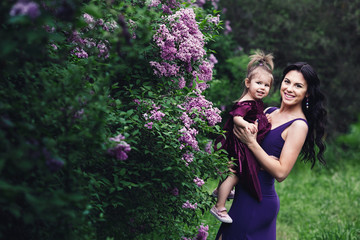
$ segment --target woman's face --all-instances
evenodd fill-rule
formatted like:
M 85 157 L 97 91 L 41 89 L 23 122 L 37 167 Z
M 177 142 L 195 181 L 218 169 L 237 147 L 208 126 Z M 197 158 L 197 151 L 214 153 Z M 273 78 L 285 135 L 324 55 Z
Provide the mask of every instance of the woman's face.
M 307 95 L 307 93 L 308 85 L 301 72 L 295 71 L 297 70 L 292 70 L 286 74 L 283 80 L 281 85 L 280 92 L 282 99 L 283 104 L 290 105 L 295 106 L 293 105 L 301 104 L 303 100 Z

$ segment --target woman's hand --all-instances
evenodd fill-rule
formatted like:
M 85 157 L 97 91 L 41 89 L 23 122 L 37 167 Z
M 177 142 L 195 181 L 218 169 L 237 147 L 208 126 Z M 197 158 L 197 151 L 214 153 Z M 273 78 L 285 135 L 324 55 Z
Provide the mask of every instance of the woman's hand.
M 245 128 L 241 128 L 234 125 L 234 127 L 233 131 L 235 136 L 242 142 L 247 145 L 252 142 L 255 141 L 256 143 L 257 131 L 254 133 Z M 255 122 L 256 130 L 258 127 L 258 122 Z

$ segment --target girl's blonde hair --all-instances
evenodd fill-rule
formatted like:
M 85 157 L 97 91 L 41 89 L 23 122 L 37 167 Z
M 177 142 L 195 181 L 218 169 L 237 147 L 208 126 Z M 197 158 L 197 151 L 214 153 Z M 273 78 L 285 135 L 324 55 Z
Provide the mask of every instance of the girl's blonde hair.
M 257 74 L 260 69 L 264 70 L 269 73 L 269 74 L 271 78 L 271 84 L 270 88 L 272 85 L 274 80 L 272 75 L 274 67 L 273 59 L 274 59 L 273 55 L 271 53 L 267 54 L 260 50 L 256 50 L 254 54 L 250 56 L 250 61 L 247 67 L 247 73 L 246 77 L 250 81 L 251 81 L 253 77 Z M 249 90 L 245 87 L 243 92 L 241 96 L 236 102 L 238 101 L 245 96 L 248 91 Z M 244 82 L 245 83 L 246 78 Z

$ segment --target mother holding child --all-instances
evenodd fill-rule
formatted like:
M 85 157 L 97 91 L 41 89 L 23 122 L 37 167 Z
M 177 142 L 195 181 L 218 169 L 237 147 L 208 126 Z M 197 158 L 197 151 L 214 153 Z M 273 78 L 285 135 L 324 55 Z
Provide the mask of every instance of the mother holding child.
M 230 113 L 233 117 L 225 124 L 226 138 L 218 140 L 223 144 L 222 148 L 228 149 L 229 157 L 236 158 L 234 174 L 229 176 L 217 189 L 218 203 L 210 210 L 213 215 L 223 222 L 215 239 L 220 240 L 276 240 L 276 220 L 279 209 L 279 199 L 274 187 L 274 180 L 281 182 L 287 178 L 299 155 L 306 161 L 310 161 L 313 167 L 317 159 L 324 164 L 323 154 L 325 149 L 323 138 L 325 131 L 326 117 L 327 113 L 323 106 L 325 98 L 320 89 L 320 81 L 315 71 L 309 64 L 302 62 L 289 65 L 284 69 L 280 89 L 281 101 L 280 108 L 271 107 L 260 113 L 256 110 L 262 110 L 261 99 L 267 95 L 268 89 L 272 84 L 272 71 L 273 67 L 272 55 L 265 55 L 261 51 L 250 57 L 257 60 L 249 62 L 247 78 L 245 80 L 245 91 L 242 97 L 234 105 L 234 110 Z M 228 214 L 224 207 L 226 199 L 235 184 L 235 194 L 233 202 Z M 243 104 L 255 107 L 255 112 L 251 113 L 252 109 L 248 106 L 246 111 L 238 111 L 238 106 Z M 246 118 L 250 114 L 255 114 L 255 118 Z M 263 117 L 264 112 L 268 118 Z M 257 84 L 257 88 L 251 84 Z M 267 124 L 267 118 L 271 124 Z M 314 150 L 317 145 L 318 151 Z

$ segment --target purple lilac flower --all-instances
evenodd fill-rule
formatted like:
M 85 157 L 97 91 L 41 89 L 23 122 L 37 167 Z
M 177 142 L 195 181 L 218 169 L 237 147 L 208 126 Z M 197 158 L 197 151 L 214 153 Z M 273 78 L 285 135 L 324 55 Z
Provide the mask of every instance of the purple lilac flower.
M 213 6 L 216 10 L 218 8 L 218 4 L 219 0 L 211 0 Z
M 59 48 L 54 44 L 49 45 L 55 50 L 57 50 Z
M 126 160 L 128 157 L 127 153 L 130 151 L 131 151 L 131 149 L 130 145 L 125 142 L 124 142 L 117 144 L 115 147 L 108 149 L 108 153 L 112 156 L 114 156 L 119 160 Z
M 221 111 L 217 108 L 213 108 L 213 103 L 205 99 L 205 97 L 197 92 L 193 92 L 198 96 L 196 97 L 187 97 L 186 101 L 183 105 L 183 106 L 189 114 L 190 113 L 195 112 L 208 121 L 209 125 L 213 126 L 217 123 L 221 122 L 221 116 L 219 115 Z M 189 116 L 192 117 L 197 117 L 195 116 L 197 115 L 193 114 Z
M 179 194 L 179 192 L 178 187 L 177 189 L 176 187 L 172 189 L 171 192 L 174 196 L 178 196 Z
M 215 16 L 217 17 L 210 17 L 206 20 L 209 22 L 217 25 L 218 23 L 219 25 L 220 19 L 220 15 Z
M 191 125 L 195 123 L 194 120 L 191 119 L 186 112 L 183 112 L 181 118 L 180 116 L 180 121 L 181 119 L 183 123 L 186 128 L 190 128 Z
M 184 77 L 181 77 L 178 79 L 179 83 L 178 81 L 179 89 L 183 89 L 186 85 L 186 81 L 185 81 Z
M 212 141 L 209 141 L 205 146 L 205 152 L 209 154 L 211 154 L 211 151 Z
M 188 199 L 182 206 L 182 208 L 189 209 L 194 209 L 194 211 L 197 207 L 197 203 L 193 204 L 190 203 Z
M 146 127 L 149 129 L 152 129 L 153 123 L 154 122 L 150 122 L 148 123 L 147 123 L 143 126 Z
M 225 23 L 225 27 L 224 34 L 227 35 L 231 32 L 232 32 L 232 29 L 230 25 L 230 21 L 228 20 L 226 20 Z
M 102 57 L 107 58 L 109 57 L 109 52 L 108 47 L 104 44 L 106 43 L 100 42 L 99 42 L 97 46 L 97 47 L 99 51 L 98 57 Z
M 194 179 L 193 178 L 194 183 L 199 187 L 200 187 L 204 184 L 205 184 L 204 180 L 201 179 L 197 177 Z
M 188 164 L 192 162 L 193 162 L 194 156 L 195 155 L 191 152 L 187 151 L 187 152 L 183 154 L 182 160 L 186 161 L 186 166 L 190 165 Z
M 43 27 L 47 32 L 51 33 L 55 32 L 55 27 L 51 27 L 48 25 L 44 25 Z
M 193 240 L 191 238 L 187 238 L 183 236 L 183 237 L 180 238 L 183 240 Z
M 121 134 L 117 135 L 116 137 L 110 138 L 109 139 L 110 141 L 119 142 L 120 142 L 126 138 Z
M 150 110 L 151 116 L 148 118 L 159 121 L 163 119 L 162 118 L 166 115 L 160 111 L 152 110 L 151 112 Z
M 181 144 L 182 142 L 183 146 L 183 147 L 188 146 L 192 147 L 195 151 L 198 151 L 199 149 L 198 143 L 196 139 L 196 134 L 197 136 L 198 132 L 196 129 L 192 128 L 185 128 L 185 127 L 181 129 L 180 128 L 179 133 L 181 133 L 181 137 L 178 139 Z
M 166 62 L 162 62 L 160 63 L 158 62 L 152 61 L 151 60 L 150 65 L 154 67 L 154 74 L 160 76 L 164 76 L 168 77 L 175 76 L 178 74 L 179 70 L 179 66 L 178 66 L 175 64 L 170 64 Z
M 75 119 L 81 119 L 82 118 L 84 113 L 84 109 L 82 109 L 80 110 L 75 112 L 74 116 L 72 117 Z
M 83 43 L 87 46 L 86 47 L 90 48 L 92 47 L 96 47 L 96 43 L 95 40 L 94 40 L 91 38 L 87 38 L 83 39 Z
M 180 60 L 185 63 L 189 63 L 187 65 L 193 61 L 196 61 L 203 57 L 206 53 L 204 49 L 204 39 L 203 35 L 199 29 L 195 18 L 195 14 L 193 9 L 181 9 L 174 14 L 169 16 L 165 20 L 168 25 L 162 24 L 160 26 L 156 33 L 153 37 L 155 43 L 160 49 L 160 54 L 164 60 L 171 61 Z M 152 64 L 152 66 L 158 68 L 156 69 L 162 73 L 158 65 Z M 155 74 L 160 75 L 156 71 Z M 168 76 L 163 74 L 161 75 Z
M 73 54 L 79 58 L 88 58 L 88 54 L 84 49 L 77 47 L 72 51 L 72 55 Z
M 148 6 L 151 7 L 157 7 L 160 3 L 161 5 L 161 1 L 159 0 L 152 0 Z
M 206 0 L 197 0 L 196 2 L 196 6 L 197 4 L 200 8 L 201 7 L 206 3 Z
M 86 14 L 83 14 L 83 17 L 86 23 L 90 25 L 90 24 L 94 24 L 95 22 L 94 18 L 90 15 L 88 13 L 84 13 Z
M 199 226 L 198 233 L 195 239 L 198 240 L 206 240 L 209 234 L 208 232 L 209 228 L 208 224 L 207 226 L 203 226 L 203 224 Z
M 193 76 L 195 80 L 198 76 L 199 81 L 203 81 L 202 82 L 197 84 L 196 88 L 202 92 L 203 91 L 207 88 L 208 88 L 207 82 L 212 80 L 212 76 L 213 70 L 212 72 L 213 66 L 214 65 L 209 62 L 205 61 L 203 61 L 201 65 L 199 67 L 199 71 L 193 71 L 192 76 L 193 74 Z
M 26 15 L 33 19 L 37 18 L 40 14 L 39 6 L 37 3 L 30 1 L 31 2 L 23 1 L 19 1 L 11 8 L 10 12 L 10 16 Z
M 119 134 L 119 135 L 113 138 L 109 138 L 110 141 L 113 141 L 118 143 L 115 147 L 108 149 L 108 153 L 112 156 L 115 156 L 117 159 L 122 160 L 126 160 L 128 157 L 127 153 L 131 151 L 131 146 L 124 141 L 122 141 L 126 138 L 121 134 Z
M 210 53 L 209 58 L 210 63 L 214 65 L 218 63 L 218 61 L 214 55 L 215 54 L 211 54 Z
M 106 31 L 110 32 L 115 31 L 113 30 L 119 27 L 117 23 L 114 21 L 110 21 L 112 22 L 105 22 L 103 25 L 103 29 Z

